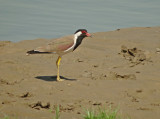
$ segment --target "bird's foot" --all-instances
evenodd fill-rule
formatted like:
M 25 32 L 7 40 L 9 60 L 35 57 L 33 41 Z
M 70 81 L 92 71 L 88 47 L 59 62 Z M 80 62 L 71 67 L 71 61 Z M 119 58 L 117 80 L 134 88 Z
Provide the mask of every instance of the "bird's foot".
M 57 81 L 64 81 L 64 79 L 62 79 L 59 77 L 57 77 Z

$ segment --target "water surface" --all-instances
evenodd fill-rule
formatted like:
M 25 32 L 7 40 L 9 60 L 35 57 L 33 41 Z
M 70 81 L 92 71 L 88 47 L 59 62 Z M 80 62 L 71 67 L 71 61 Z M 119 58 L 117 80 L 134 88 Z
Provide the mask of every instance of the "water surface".
M 0 40 L 20 41 L 23 40 L 30 40 L 38 38 L 55 38 L 74 33 L 77 29 L 82 28 L 86 28 L 90 32 L 94 32 L 107 31 L 114 30 L 119 28 L 149 26 L 160 26 L 160 0 L 116 0 L 60 0 L 54 1 L 56 0 L 0 0 Z

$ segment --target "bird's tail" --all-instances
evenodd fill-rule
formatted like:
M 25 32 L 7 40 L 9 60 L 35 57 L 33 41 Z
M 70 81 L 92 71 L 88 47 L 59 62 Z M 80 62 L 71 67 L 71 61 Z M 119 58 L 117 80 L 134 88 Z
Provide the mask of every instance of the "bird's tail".
M 41 53 L 39 51 L 31 50 L 26 52 L 29 54 L 36 54 Z
M 50 54 L 50 52 L 42 52 L 34 50 L 29 50 L 31 51 L 28 51 L 27 50 L 26 55 L 33 54 Z
M 26 55 L 33 54 L 49 54 L 53 52 L 49 52 L 48 47 L 44 46 L 42 47 L 37 47 L 36 49 L 32 50 L 26 52 Z

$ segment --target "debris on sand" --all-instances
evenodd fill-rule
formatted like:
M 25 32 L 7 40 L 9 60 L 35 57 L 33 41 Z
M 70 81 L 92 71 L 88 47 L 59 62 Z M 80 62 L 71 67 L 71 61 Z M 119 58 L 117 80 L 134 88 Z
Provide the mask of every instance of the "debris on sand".
M 160 48 L 156 48 L 156 53 L 160 54 Z
M 4 84 L 9 85 L 9 83 L 1 78 L 0 79 L 0 84 Z
M 103 104 L 100 102 L 93 102 L 94 107 L 95 106 L 99 106 Z
M 37 102 L 33 104 L 29 105 L 30 107 L 35 109 L 40 110 L 41 108 L 48 109 L 50 108 L 50 103 L 49 102 L 45 103 L 43 103 L 40 101 Z
M 61 105 L 60 103 L 59 107 L 59 111 L 62 112 L 72 112 L 76 109 L 75 108 L 74 104 Z M 57 105 L 54 105 L 54 109 L 58 108 L 57 107 Z M 56 112 L 54 111 L 53 111 L 54 113 Z
M 131 74 L 121 75 L 114 72 L 110 72 L 107 77 L 108 79 L 115 80 L 136 80 L 136 78 L 135 74 Z
M 126 46 L 122 45 L 121 48 L 121 53 L 119 54 L 122 54 L 125 59 L 130 61 L 133 65 L 130 66 L 134 66 L 137 65 L 143 62 L 144 64 L 144 61 L 149 61 L 150 59 L 150 53 L 148 51 L 144 51 L 140 50 L 135 47 L 130 49 L 129 50 Z
M 136 78 L 135 74 L 130 74 L 122 75 L 118 74 L 115 72 L 112 72 L 112 71 L 107 74 L 102 74 L 98 76 L 100 77 L 95 77 L 91 79 L 98 80 L 96 79 L 107 80 L 136 80 Z
M 31 94 L 28 92 L 27 92 L 23 94 L 19 97 L 24 98 L 31 97 Z

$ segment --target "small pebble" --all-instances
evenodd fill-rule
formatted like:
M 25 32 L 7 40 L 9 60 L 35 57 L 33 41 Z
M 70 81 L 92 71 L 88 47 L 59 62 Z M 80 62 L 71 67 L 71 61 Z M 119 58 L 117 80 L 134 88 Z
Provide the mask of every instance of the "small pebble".
M 156 52 L 159 53 L 160 53 L 160 48 L 156 48 Z

